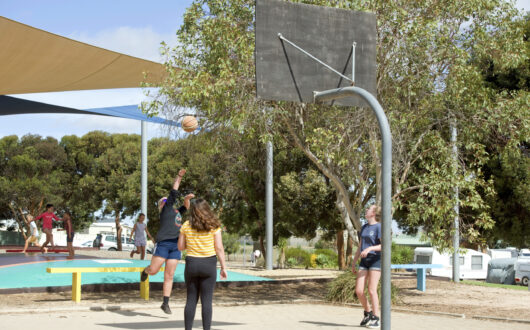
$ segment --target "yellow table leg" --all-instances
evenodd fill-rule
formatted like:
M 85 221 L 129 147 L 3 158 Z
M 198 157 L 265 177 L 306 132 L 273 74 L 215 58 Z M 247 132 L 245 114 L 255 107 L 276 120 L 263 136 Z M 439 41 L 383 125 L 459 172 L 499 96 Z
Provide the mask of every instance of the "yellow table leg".
M 149 299 L 149 277 L 144 281 L 142 282 L 140 279 L 140 297 L 148 301 Z M 140 277 L 141 275 L 143 273 L 140 273 Z
M 72 275 L 72 301 L 79 302 L 80 302 L 81 298 L 81 272 L 73 272 Z

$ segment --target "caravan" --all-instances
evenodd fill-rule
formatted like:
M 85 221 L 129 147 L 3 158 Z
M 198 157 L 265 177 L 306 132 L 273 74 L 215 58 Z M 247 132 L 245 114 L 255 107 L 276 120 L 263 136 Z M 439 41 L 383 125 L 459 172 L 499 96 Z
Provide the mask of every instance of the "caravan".
M 515 263 L 515 280 L 516 284 L 520 284 L 525 286 L 529 286 L 530 274 L 530 258 L 519 258 Z
M 427 269 L 428 273 L 433 276 L 452 278 L 452 265 L 453 259 L 452 254 L 447 253 L 441 254 L 435 248 L 429 247 L 419 247 L 415 249 L 414 262 L 418 264 L 440 264 L 444 267 L 440 268 Z M 460 279 L 487 279 L 488 262 L 492 259 L 489 255 L 471 249 L 467 249 L 465 254 L 461 253 L 460 256 Z

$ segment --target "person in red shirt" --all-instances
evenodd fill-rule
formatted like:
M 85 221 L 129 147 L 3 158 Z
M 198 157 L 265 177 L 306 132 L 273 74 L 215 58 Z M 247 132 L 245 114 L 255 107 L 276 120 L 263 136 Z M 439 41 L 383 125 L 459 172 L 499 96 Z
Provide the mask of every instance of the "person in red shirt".
M 41 247 L 41 252 L 45 253 L 44 252 L 48 243 L 50 243 L 53 248 L 55 245 L 53 241 L 52 226 L 52 220 L 59 221 L 63 221 L 54 214 L 54 206 L 51 204 L 46 204 L 46 211 L 35 218 L 35 221 L 42 219 L 42 229 L 46 236 L 46 240 Z

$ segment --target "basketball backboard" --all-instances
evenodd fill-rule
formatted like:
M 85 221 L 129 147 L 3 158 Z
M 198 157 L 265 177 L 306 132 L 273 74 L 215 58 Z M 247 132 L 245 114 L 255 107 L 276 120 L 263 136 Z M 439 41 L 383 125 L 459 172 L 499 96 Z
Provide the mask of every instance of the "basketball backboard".
M 376 92 L 376 16 L 371 13 L 295 3 L 279 0 L 256 0 L 256 79 L 257 97 L 266 100 L 279 100 L 309 103 L 313 102 L 313 91 L 322 91 L 352 85 L 351 81 L 346 80 L 314 60 L 284 40 L 280 39 L 279 34 L 336 70 L 351 79 L 352 75 L 352 49 L 355 49 L 355 86 L 365 89 L 375 96 Z M 354 106 L 366 105 L 360 98 L 346 98 L 333 101 L 335 105 Z

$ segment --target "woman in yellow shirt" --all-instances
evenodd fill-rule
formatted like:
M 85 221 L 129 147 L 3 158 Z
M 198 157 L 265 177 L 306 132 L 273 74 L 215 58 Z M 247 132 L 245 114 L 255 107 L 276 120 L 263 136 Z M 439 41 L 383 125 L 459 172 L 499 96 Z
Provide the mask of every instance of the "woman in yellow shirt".
M 212 307 L 213 293 L 217 276 L 216 266 L 218 259 L 221 265 L 220 278 L 225 279 L 227 278 L 224 249 L 222 241 L 220 222 L 206 201 L 202 199 L 193 200 L 189 210 L 190 220 L 185 222 L 180 229 L 180 236 L 178 242 L 178 246 L 179 250 L 187 250 L 185 272 L 185 279 L 187 290 L 187 296 L 186 305 L 184 310 L 185 322 L 185 329 L 192 329 L 198 299 L 199 295 L 201 299 L 203 329 L 210 329 L 212 317 Z

